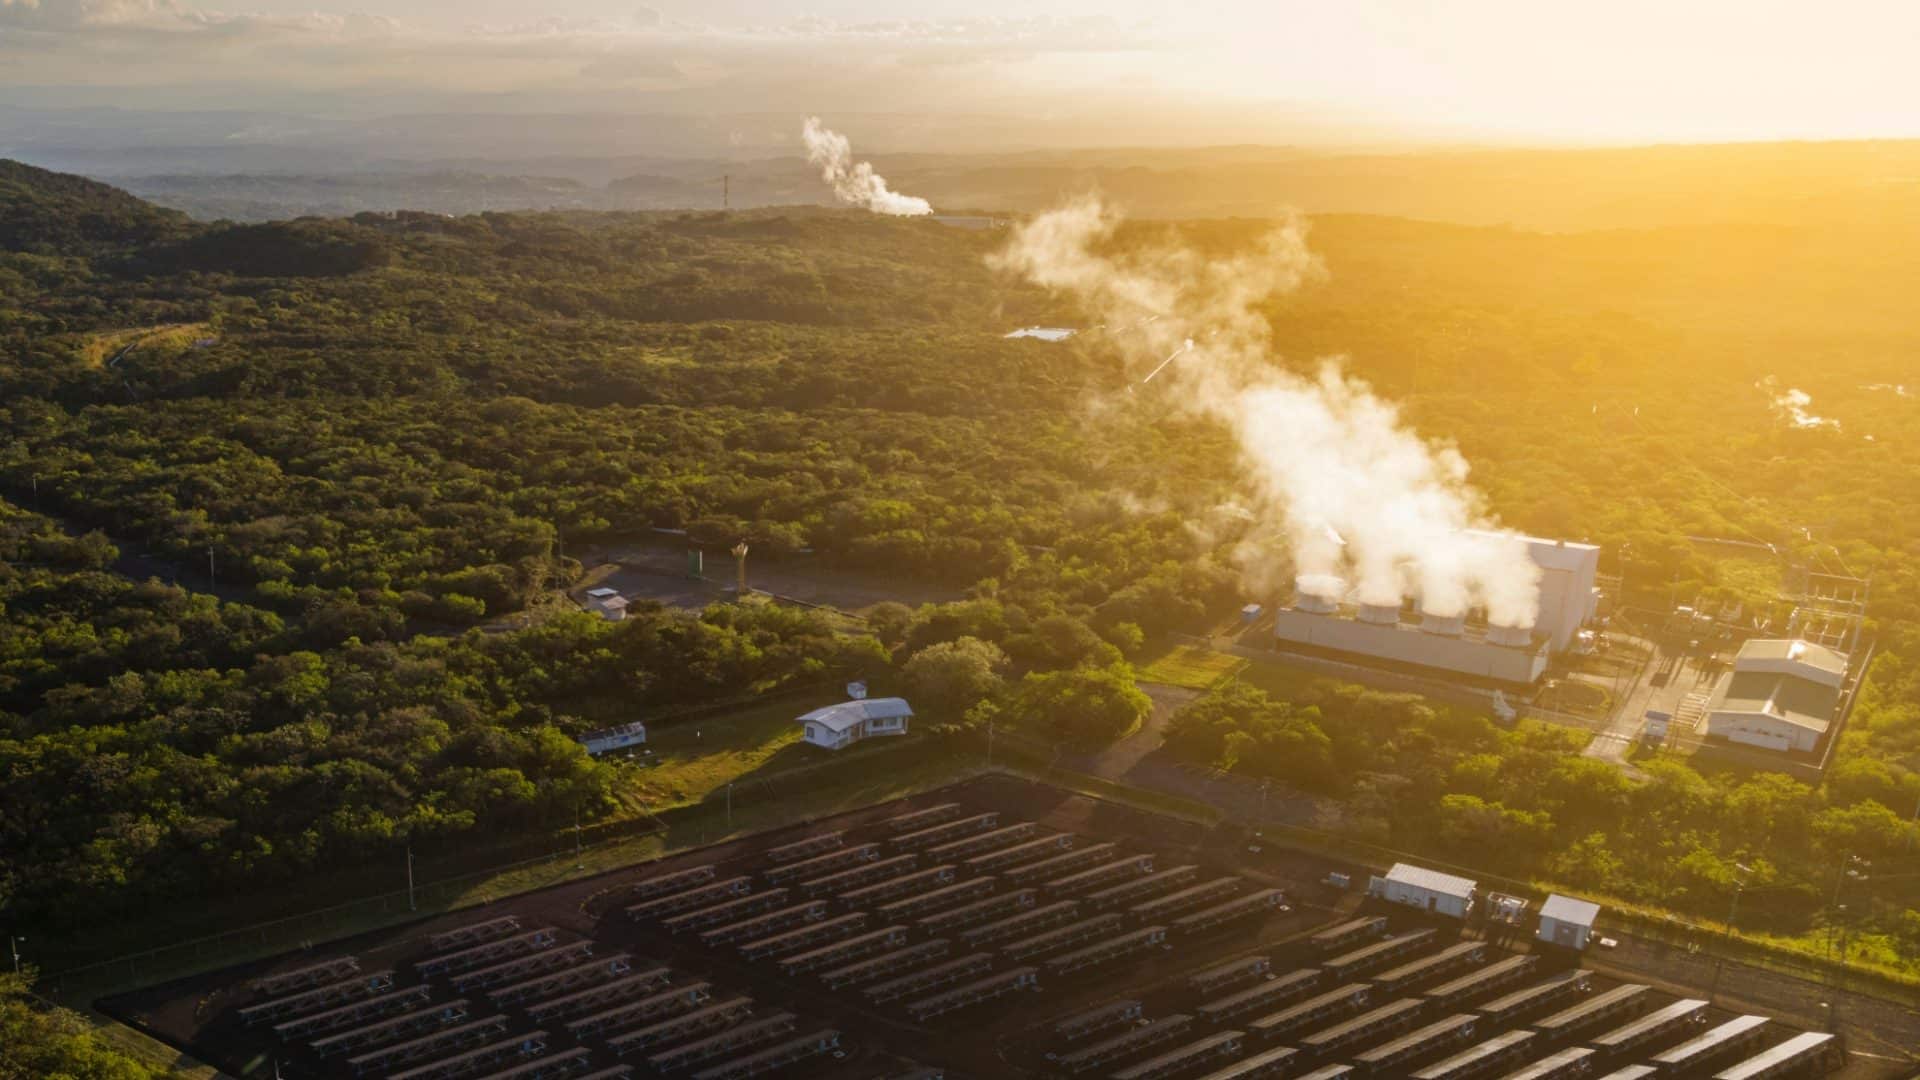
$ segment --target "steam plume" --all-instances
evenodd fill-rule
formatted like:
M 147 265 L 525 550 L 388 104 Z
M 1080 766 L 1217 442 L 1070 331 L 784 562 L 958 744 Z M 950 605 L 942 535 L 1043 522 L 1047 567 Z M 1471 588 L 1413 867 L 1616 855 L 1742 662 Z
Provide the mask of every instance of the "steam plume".
M 931 213 L 932 208 L 927 200 L 894 192 L 867 161 L 853 162 L 849 140 L 845 136 L 824 127 L 818 117 L 808 117 L 804 124 L 802 133 L 810 163 L 820 169 L 824 180 L 831 185 L 839 201 L 878 213 L 897 216 L 917 216 Z
M 1836 430 L 1841 427 L 1838 420 L 1813 414 L 1810 410 L 1811 396 L 1798 388 L 1779 389 L 1778 381 L 1772 376 L 1768 376 L 1756 384 L 1757 388 L 1769 396 L 1771 408 L 1775 415 L 1795 428 L 1810 429 L 1830 428 Z
M 1392 604 L 1413 593 L 1435 614 L 1452 615 L 1483 605 L 1494 625 L 1531 626 L 1537 605 L 1540 572 L 1517 536 L 1498 531 L 1468 479 L 1468 464 L 1454 448 L 1428 443 L 1404 424 L 1396 408 L 1330 360 L 1308 376 L 1275 365 L 1268 323 L 1256 306 L 1325 272 L 1306 244 L 1306 224 L 1296 217 L 1283 222 L 1248 253 L 1213 259 L 1175 243 L 1124 247 L 1114 240 L 1119 217 L 1091 198 L 1039 215 L 1016 229 L 993 264 L 1045 287 L 1071 295 L 1111 326 L 1127 328 L 1113 337 L 1134 371 L 1162 364 L 1161 381 L 1179 408 L 1223 422 L 1236 436 L 1258 524 L 1284 539 L 1295 574 L 1353 581 L 1362 602 Z M 1278 569 L 1255 559 L 1246 569 L 1250 577 L 1272 579 Z M 1186 353 L 1176 365 L 1161 361 L 1177 348 Z

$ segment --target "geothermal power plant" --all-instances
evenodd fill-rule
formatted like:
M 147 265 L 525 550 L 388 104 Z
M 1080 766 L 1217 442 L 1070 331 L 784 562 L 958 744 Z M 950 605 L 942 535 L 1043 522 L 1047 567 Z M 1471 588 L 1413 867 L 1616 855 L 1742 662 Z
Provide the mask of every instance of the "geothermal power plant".
M 1387 662 L 1515 684 L 1536 683 L 1552 657 L 1575 646 L 1580 629 L 1594 618 L 1598 602 L 1598 546 L 1532 537 L 1518 537 L 1539 572 L 1538 598 L 1529 621 L 1497 626 L 1470 612 L 1427 610 L 1418 595 L 1403 596 L 1398 603 L 1361 602 L 1348 580 L 1332 574 L 1303 574 L 1296 578 L 1293 602 L 1275 612 L 1275 639 L 1279 648 L 1333 654 L 1362 661 Z

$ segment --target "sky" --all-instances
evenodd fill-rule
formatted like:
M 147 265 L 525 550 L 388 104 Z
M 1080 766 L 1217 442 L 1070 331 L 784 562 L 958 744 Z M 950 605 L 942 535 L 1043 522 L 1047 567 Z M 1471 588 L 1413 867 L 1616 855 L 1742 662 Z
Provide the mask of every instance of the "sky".
M 1906 0 L 1779 3 L 1766 0 L 1451 0 L 1197 0 L 1177 5 L 1126 0 L 918 0 L 910 6 L 876 0 L 649 0 L 648 5 L 610 0 L 222 0 L 0 0 L 0 105 L 272 110 L 334 116 L 431 112 L 603 112 L 629 114 L 875 113 L 1017 119 L 1099 117 L 1086 136 L 1111 145 L 1135 131 L 1143 142 L 1407 140 L 1580 144 L 1920 136 L 1920 5 Z M 898 150 L 939 150 L 937 125 L 920 138 L 888 128 Z

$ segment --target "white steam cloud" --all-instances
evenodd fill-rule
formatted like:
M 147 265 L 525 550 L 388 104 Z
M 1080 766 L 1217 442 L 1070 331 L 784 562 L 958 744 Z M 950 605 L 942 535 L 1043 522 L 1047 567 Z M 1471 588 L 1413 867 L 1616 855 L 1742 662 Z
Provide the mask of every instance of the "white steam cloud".
M 849 139 L 825 127 L 818 117 L 808 117 L 804 124 L 802 134 L 810 163 L 821 170 L 823 180 L 831 186 L 840 201 L 882 214 L 898 216 L 916 216 L 930 214 L 933 209 L 927 200 L 894 192 L 868 162 L 853 160 Z
M 1151 369 L 1160 377 L 1154 387 L 1187 411 L 1219 420 L 1235 434 L 1249 483 L 1250 507 L 1263 530 L 1284 537 L 1293 572 L 1312 582 L 1352 581 L 1362 603 L 1398 604 L 1405 595 L 1418 595 L 1426 611 L 1453 616 L 1483 606 L 1495 626 L 1531 626 L 1536 614 L 1540 573 L 1519 537 L 1498 530 L 1468 480 L 1468 462 L 1452 447 L 1431 445 L 1404 424 L 1396 408 L 1330 360 L 1308 377 L 1273 364 L 1269 324 L 1257 309 L 1261 302 L 1325 272 L 1307 246 L 1305 222 L 1289 218 L 1244 254 L 1211 258 L 1179 244 L 1129 245 L 1115 240 L 1119 217 L 1092 198 L 1038 216 L 1016 229 L 994 265 L 1074 298 L 1118 330 L 1112 338 L 1135 372 Z M 1275 566 L 1247 565 L 1252 578 L 1272 580 Z
M 1841 426 L 1838 420 L 1813 414 L 1810 409 L 1812 399 L 1809 394 L 1797 388 L 1780 389 L 1778 381 L 1772 376 L 1768 376 L 1756 384 L 1756 388 L 1769 397 L 1771 408 L 1775 416 L 1796 428 L 1807 429 L 1827 429 L 1838 430 Z

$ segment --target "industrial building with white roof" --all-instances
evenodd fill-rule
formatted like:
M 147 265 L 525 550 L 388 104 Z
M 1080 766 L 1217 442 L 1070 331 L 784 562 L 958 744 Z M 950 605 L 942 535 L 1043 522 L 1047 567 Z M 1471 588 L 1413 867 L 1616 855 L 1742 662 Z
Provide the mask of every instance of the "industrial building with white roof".
M 1737 653 L 1732 670 L 1723 676 L 1711 695 L 1706 724 L 1708 736 L 1779 751 L 1812 752 L 1823 741 L 1835 718 L 1848 666 L 1847 656 L 1821 645 L 1801 640 L 1758 639 L 1746 642 Z

